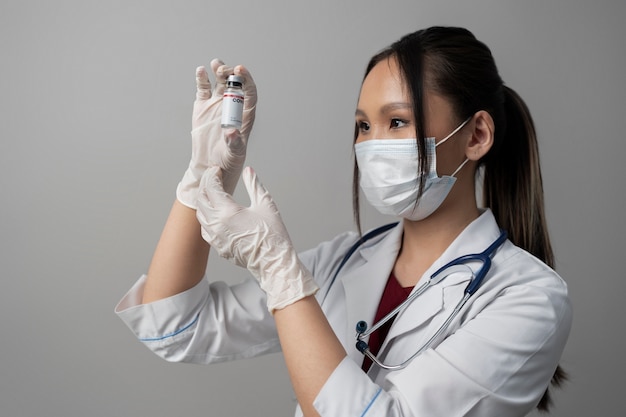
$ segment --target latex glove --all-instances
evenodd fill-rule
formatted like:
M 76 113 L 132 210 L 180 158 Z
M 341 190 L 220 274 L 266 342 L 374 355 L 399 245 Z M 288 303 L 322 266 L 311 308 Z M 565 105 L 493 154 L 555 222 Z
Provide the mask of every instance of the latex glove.
M 258 179 L 256 173 L 249 167 L 244 169 L 242 178 L 251 202 L 249 207 L 240 206 L 223 188 L 220 170 L 216 166 L 207 170 L 202 180 L 196 215 L 202 227 L 202 236 L 221 256 L 250 271 L 267 295 L 267 309 L 272 313 L 316 292 L 318 288 L 312 276 L 299 259 L 273 199 Z
M 195 209 L 199 185 L 202 175 L 208 167 L 214 165 L 220 167 L 223 172 L 224 188 L 228 193 L 232 194 L 237 184 L 245 161 L 248 138 L 254 122 L 257 99 L 257 93 L 256 86 L 252 77 L 246 68 L 242 66 L 230 67 L 217 59 L 213 59 L 210 64 L 215 77 L 216 84 L 213 90 L 206 69 L 201 66 L 196 69 L 196 79 L 197 89 L 192 116 L 192 153 L 189 165 L 177 188 L 176 194 L 179 201 L 189 207 Z M 240 131 L 233 129 L 222 129 L 221 124 L 222 102 L 226 78 L 233 74 L 244 76 L 244 104 L 242 126 Z

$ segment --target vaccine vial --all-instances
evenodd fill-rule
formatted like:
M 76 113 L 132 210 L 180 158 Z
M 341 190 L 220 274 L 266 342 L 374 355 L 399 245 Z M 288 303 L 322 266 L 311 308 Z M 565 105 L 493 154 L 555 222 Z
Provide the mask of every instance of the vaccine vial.
M 224 128 L 231 128 L 240 129 L 242 125 L 244 99 L 243 84 L 243 77 L 235 75 L 231 75 L 227 77 L 226 88 L 224 92 L 222 106 L 222 113 L 221 126 Z

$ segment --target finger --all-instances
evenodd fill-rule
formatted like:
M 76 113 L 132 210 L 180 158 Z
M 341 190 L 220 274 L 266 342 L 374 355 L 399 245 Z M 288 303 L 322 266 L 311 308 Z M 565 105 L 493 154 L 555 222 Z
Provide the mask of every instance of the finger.
M 224 91 L 227 77 L 233 74 L 234 69 L 231 67 L 225 64 L 219 59 L 215 59 L 211 61 L 211 67 L 215 76 L 216 82 L 215 90 L 214 94 L 222 96 Z
M 211 98 L 211 85 L 209 79 L 208 74 L 204 66 L 200 66 L 196 68 L 196 85 L 197 87 L 196 98 L 200 100 L 205 100 Z
M 242 208 L 234 201 L 231 195 L 226 192 L 223 187 L 221 172 L 220 168 L 216 166 L 212 166 L 206 170 L 202 177 L 200 184 L 200 197 L 203 202 L 198 202 L 199 207 L 204 206 L 216 212 L 229 213 L 229 212 L 233 213 Z
M 243 65 L 239 65 L 234 68 L 234 74 L 242 76 L 244 78 L 244 82 L 243 87 L 245 95 L 244 108 L 248 109 L 254 107 L 257 101 L 257 90 L 256 85 L 250 73 Z
M 255 171 L 250 167 L 245 167 L 242 174 L 242 179 L 249 196 L 252 208 L 262 206 L 273 206 L 274 204 L 272 197 L 259 180 Z
M 224 65 L 224 63 L 221 59 L 215 58 L 210 63 L 211 68 L 213 73 L 216 74 L 219 67 Z

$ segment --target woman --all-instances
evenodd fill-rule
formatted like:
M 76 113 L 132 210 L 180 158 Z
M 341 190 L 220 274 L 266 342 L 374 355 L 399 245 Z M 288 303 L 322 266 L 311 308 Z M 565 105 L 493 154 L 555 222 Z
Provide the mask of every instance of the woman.
M 302 414 L 309 416 L 488 416 L 523 416 L 535 408 L 548 409 L 547 388 L 551 379 L 558 384 L 563 376 L 558 365 L 571 326 L 571 311 L 565 282 L 551 269 L 553 259 L 545 221 L 536 137 L 529 112 L 519 96 L 502 83 L 489 49 L 465 29 L 434 27 L 409 34 L 374 57 L 368 65 L 356 109 L 354 206 L 358 226 L 359 186 L 370 203 L 384 213 L 397 215 L 400 221 L 357 245 L 359 234 L 348 232 L 299 255 L 295 252 L 273 200 L 250 168 L 243 170 L 243 180 L 251 199 L 251 207 L 240 207 L 230 196 L 240 173 L 256 101 L 254 83 L 243 66 L 234 69 L 247 78 L 248 102 L 242 133 L 227 131 L 223 142 L 219 130 L 207 123 L 209 134 L 196 135 L 191 165 L 178 189 L 176 201 L 148 271 L 117 306 L 117 313 L 149 348 L 169 361 L 212 363 L 282 350 Z M 209 248 L 204 239 L 223 256 L 248 269 L 256 279 L 234 286 L 202 280 Z M 410 296 L 419 293 L 404 309 L 372 334 L 363 331 L 359 347 L 370 356 L 366 357 L 355 346 L 355 324 L 363 319 L 370 327 Z M 464 255 L 483 252 L 489 247 L 490 262 L 471 261 L 435 275 L 433 286 L 422 287 L 440 267 Z M 206 73 L 200 71 L 196 116 L 210 94 Z M 465 290 L 488 262 L 492 265 L 473 295 L 461 305 Z M 475 176 L 479 167 L 484 166 L 484 209 L 476 204 Z M 218 85 L 213 99 L 220 96 L 219 81 L 233 69 L 214 63 Z M 211 157 L 204 164 L 194 161 L 201 148 Z

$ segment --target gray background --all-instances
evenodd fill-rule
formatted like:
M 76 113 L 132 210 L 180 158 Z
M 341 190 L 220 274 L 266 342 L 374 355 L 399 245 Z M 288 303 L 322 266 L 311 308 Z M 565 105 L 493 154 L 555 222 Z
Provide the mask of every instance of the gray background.
M 248 416 L 291 415 L 295 404 L 281 355 L 212 366 L 167 364 L 142 347 L 113 312 L 114 305 L 147 267 L 190 154 L 190 117 L 195 88 L 194 68 L 217 56 L 230 63 L 246 63 L 257 81 L 260 101 L 248 159 L 276 200 L 297 248 L 304 249 L 353 227 L 350 202 L 353 114 L 364 66 L 371 55 L 409 31 L 436 24 L 466 26 L 491 47 L 505 82 L 521 94 L 533 112 L 540 137 L 547 212 L 560 274 L 568 281 L 575 310 L 574 327 L 561 363 L 572 375 L 565 389 L 557 394 L 555 416 L 624 416 L 624 299 L 626 287 L 622 270 L 626 225 L 623 217 L 626 144 L 623 133 L 626 104 L 625 4 L 622 0 L 488 1 L 235 1 L 1 1 L 0 6 L 0 274 L 0 415 L 5 416 Z M 212 258 L 214 274 L 234 282 L 245 274 L 221 259 Z M 367 210 L 364 224 L 371 227 L 387 220 Z M 245 202 L 241 187 L 235 196 Z

